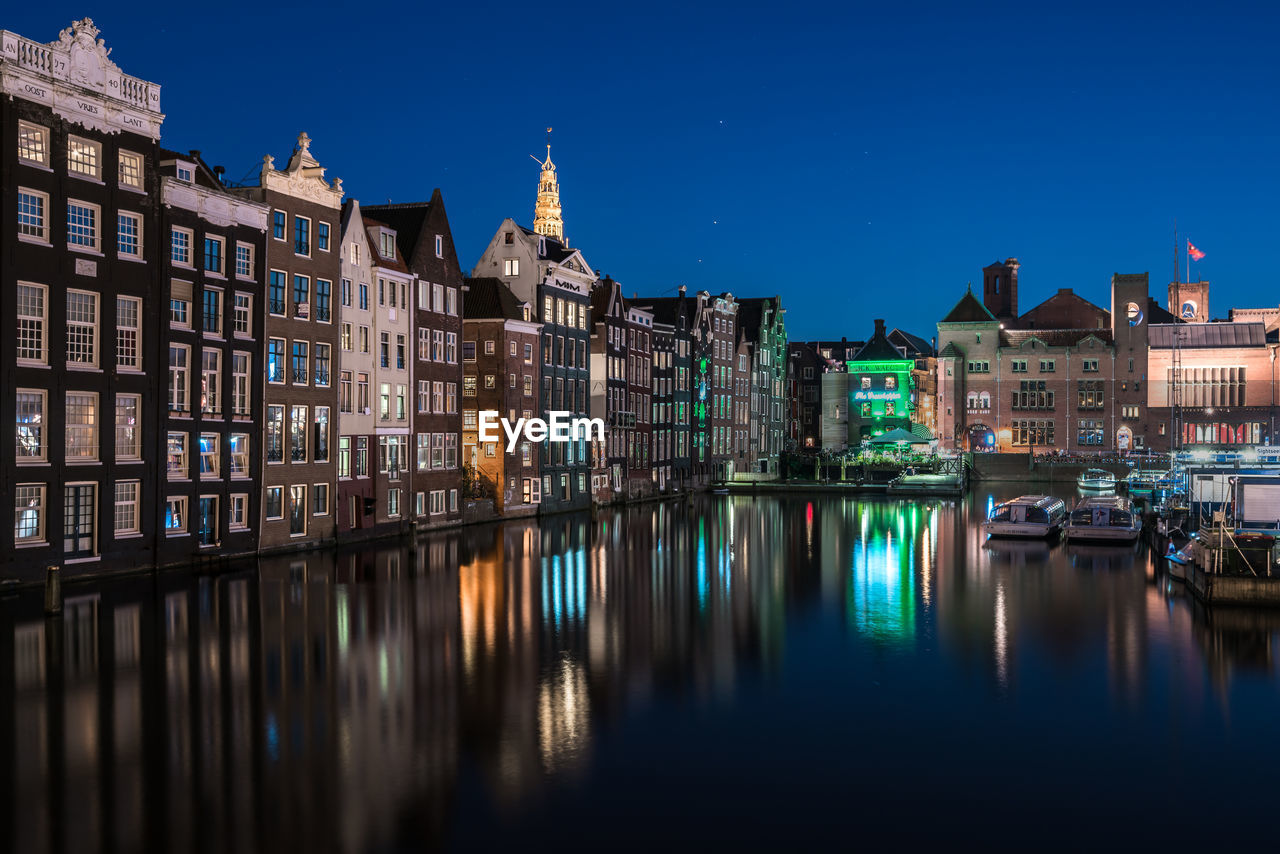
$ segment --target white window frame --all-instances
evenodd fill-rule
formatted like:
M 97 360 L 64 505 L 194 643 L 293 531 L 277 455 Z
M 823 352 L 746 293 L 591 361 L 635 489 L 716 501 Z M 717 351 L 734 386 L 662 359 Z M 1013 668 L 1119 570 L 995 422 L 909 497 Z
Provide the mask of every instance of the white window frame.
M 170 260 L 172 264 L 194 270 L 194 232 L 190 229 L 172 226 L 170 237 Z M 178 251 L 179 243 L 176 238 L 180 235 L 186 238 L 185 252 L 180 255 Z
M 142 397 L 138 394 L 116 394 L 115 399 L 115 410 L 113 414 L 113 421 L 115 429 L 114 440 L 114 458 L 117 463 L 124 462 L 138 462 L 142 461 L 141 446 L 141 441 L 143 421 L 142 408 Z M 133 400 L 133 410 L 134 416 L 132 448 L 122 444 L 122 426 L 119 420 L 121 415 L 120 403 Z
M 113 498 L 113 529 L 115 538 L 125 538 L 140 535 L 140 514 L 141 482 L 137 480 L 119 480 L 114 483 Z M 121 516 L 122 502 L 129 512 L 125 526 L 121 526 Z M 122 487 L 126 488 L 127 492 L 132 492 L 122 499 L 121 492 Z
M 21 299 L 17 304 L 18 308 L 16 330 L 18 335 L 19 353 L 16 362 L 21 365 L 49 365 L 48 341 L 49 289 L 46 285 L 21 280 L 16 283 L 19 289 L 29 288 L 39 295 L 40 314 L 22 314 Z M 35 358 L 23 357 L 21 345 L 24 340 L 24 332 L 33 333 L 26 338 L 35 338 L 38 334 L 39 356 Z M 24 328 L 23 323 L 29 324 Z
M 33 455 L 17 455 L 16 439 L 14 449 L 17 465 L 46 463 L 48 459 L 49 436 L 48 425 L 48 391 L 44 389 L 28 388 L 15 388 L 14 393 L 15 405 L 18 394 L 35 396 L 39 398 L 39 406 L 38 421 L 22 422 L 37 425 L 39 433 L 38 453 Z M 17 416 L 15 410 L 15 437 L 17 434 Z
M 34 228 L 39 233 L 26 233 L 21 229 L 31 227 L 19 221 L 18 239 L 25 242 L 36 243 L 43 245 L 50 245 L 50 212 L 49 193 L 20 185 L 18 192 L 20 196 L 24 195 L 38 199 L 40 204 L 39 223 Z M 21 210 L 17 213 L 21 217 Z
M 166 479 L 172 481 L 182 481 L 189 480 L 189 460 L 188 433 L 179 431 L 168 431 L 166 437 Z M 176 454 L 178 465 L 174 465 L 175 449 L 174 438 L 180 438 Z
M 100 339 L 101 295 L 95 292 L 69 288 L 66 293 L 68 298 L 66 317 L 66 332 L 67 342 L 66 363 L 68 370 L 95 370 L 99 367 Z M 72 321 L 70 309 L 72 295 L 90 298 L 93 308 L 93 316 L 91 321 L 77 319 Z M 87 335 L 89 359 L 72 359 L 73 330 L 85 330 L 83 334 Z M 84 342 L 76 342 L 78 346 Z
M 43 483 L 19 483 L 15 485 L 14 498 L 15 502 L 14 509 L 14 539 L 16 547 L 23 547 L 37 545 L 47 545 L 45 533 L 47 514 L 47 485 Z M 32 490 L 24 507 L 24 511 L 32 509 L 31 500 L 35 501 L 36 520 L 35 533 L 24 537 L 18 537 L 19 523 L 18 499 L 23 495 L 23 490 Z
M 237 241 L 235 248 L 235 277 L 240 280 L 245 281 L 254 281 L 254 274 L 255 248 L 253 244 Z M 243 249 L 247 255 L 247 262 L 245 265 L 247 272 L 241 272 L 241 253 Z
M 67 390 L 65 394 L 64 419 L 64 451 L 67 464 L 97 463 L 101 460 L 100 445 L 100 430 L 101 418 L 100 397 L 98 393 L 81 390 Z M 82 399 L 89 404 L 88 418 L 85 422 L 73 423 L 71 419 L 73 396 Z M 73 447 L 83 448 L 83 453 L 73 453 Z
M 18 142 L 17 149 L 19 161 L 29 165 L 35 165 L 48 169 L 50 164 L 50 132 L 48 127 L 25 121 L 19 119 L 18 126 Z M 24 133 L 33 134 L 39 141 L 40 156 L 36 158 L 25 157 L 23 153 L 23 141 Z
M 102 171 L 103 148 L 101 143 L 87 138 L 75 135 L 68 135 L 67 142 L 67 169 L 68 175 L 102 183 Z M 77 158 L 77 150 L 83 153 Z M 84 152 L 92 156 L 83 157 Z
M 124 259 L 138 261 L 143 260 L 144 219 L 141 213 L 121 209 L 117 213 L 117 256 Z M 131 252 L 126 251 L 122 243 L 123 226 L 126 219 L 132 220 L 134 225 L 134 243 L 133 247 L 135 251 Z
M 101 237 L 102 229 L 101 206 L 96 204 L 77 199 L 67 199 L 67 241 L 68 249 L 72 251 L 101 254 Z M 71 241 L 71 219 L 73 207 L 91 212 L 93 223 L 90 229 L 88 243 L 75 242 Z
M 118 185 L 122 188 L 144 192 L 145 174 L 144 159 L 142 155 L 128 150 L 120 149 L 117 155 L 117 175 Z M 136 168 L 137 181 L 131 181 L 126 178 L 126 163 L 130 160 Z

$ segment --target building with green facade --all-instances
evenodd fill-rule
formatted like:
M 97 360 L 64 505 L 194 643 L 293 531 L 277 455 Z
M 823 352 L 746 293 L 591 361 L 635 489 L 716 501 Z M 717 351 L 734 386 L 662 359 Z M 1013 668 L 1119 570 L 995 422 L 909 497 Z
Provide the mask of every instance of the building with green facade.
M 864 440 L 898 428 L 910 431 L 914 407 L 914 383 L 912 375 L 915 363 L 890 342 L 886 336 L 884 319 L 875 319 L 875 335 L 847 362 L 848 384 L 848 445 L 855 448 Z

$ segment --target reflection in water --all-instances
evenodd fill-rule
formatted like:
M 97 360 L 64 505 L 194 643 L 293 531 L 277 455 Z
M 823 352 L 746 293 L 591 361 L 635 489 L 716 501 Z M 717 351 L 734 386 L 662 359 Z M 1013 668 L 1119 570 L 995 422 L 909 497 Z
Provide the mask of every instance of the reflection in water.
M 1109 697 L 1131 708 L 1197 708 L 1207 700 L 1226 718 L 1241 683 L 1275 685 L 1280 620 L 1268 613 L 1204 611 L 1168 584 L 1142 547 L 1123 549 L 1046 542 L 984 541 L 976 526 L 1000 495 L 979 494 L 965 501 L 739 498 L 648 505 L 609 512 L 463 529 L 417 543 L 271 558 L 214 576 L 173 573 L 70 590 L 62 619 L 43 619 L 39 594 L 10 598 L 0 613 L 0 677 L 4 691 L 4 847 L 16 851 L 250 851 L 467 847 L 482 830 L 494 845 L 541 815 L 535 805 L 623 786 L 608 769 L 646 767 L 654 748 L 669 739 L 685 747 L 666 763 L 675 780 L 692 774 L 712 789 L 790 775 L 800 746 L 771 748 L 773 740 L 811 731 L 836 754 L 863 744 L 859 731 L 934 713 L 928 703 L 905 704 L 879 719 L 882 700 L 861 693 L 868 661 L 924 691 L 940 682 L 961 693 L 948 702 L 977 709 L 993 695 L 1034 707 L 1045 681 L 1072 683 L 1082 699 L 1098 673 Z M 705 763 L 681 710 L 689 700 L 729 728 L 744 726 L 752 763 Z M 773 730 L 784 703 L 804 726 Z

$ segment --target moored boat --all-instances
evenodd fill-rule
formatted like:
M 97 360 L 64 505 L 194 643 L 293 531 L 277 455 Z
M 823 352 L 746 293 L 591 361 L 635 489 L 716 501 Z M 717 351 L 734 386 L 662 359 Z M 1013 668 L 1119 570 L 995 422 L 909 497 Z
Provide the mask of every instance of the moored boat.
M 1170 482 L 1169 472 L 1161 470 L 1147 469 L 1149 470 L 1135 470 L 1129 473 L 1124 479 L 1128 492 L 1132 495 L 1146 495 L 1153 494 L 1157 488 L 1166 487 Z
M 1114 490 L 1118 482 L 1116 476 L 1110 472 L 1102 469 L 1092 468 L 1087 470 L 1078 477 L 1077 484 L 1079 488 L 1094 491 L 1107 491 Z
M 1061 499 L 1042 495 L 1026 495 L 997 505 L 983 524 L 983 529 L 989 536 L 1036 538 L 1047 537 L 1059 531 L 1066 516 L 1066 505 Z
M 1131 500 L 1123 497 L 1110 496 L 1084 497 L 1068 515 L 1065 530 L 1068 541 L 1090 541 L 1131 543 L 1136 541 L 1141 531 L 1142 521 Z

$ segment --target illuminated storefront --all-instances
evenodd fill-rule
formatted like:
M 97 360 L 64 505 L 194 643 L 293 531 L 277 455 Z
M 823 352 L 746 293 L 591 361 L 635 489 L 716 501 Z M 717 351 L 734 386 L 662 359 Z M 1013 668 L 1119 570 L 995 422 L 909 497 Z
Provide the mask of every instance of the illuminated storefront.
M 910 429 L 914 383 L 912 376 L 914 360 L 851 361 L 847 362 L 849 378 L 849 428 L 850 444 L 855 444 L 862 439 L 873 437 L 896 428 Z

